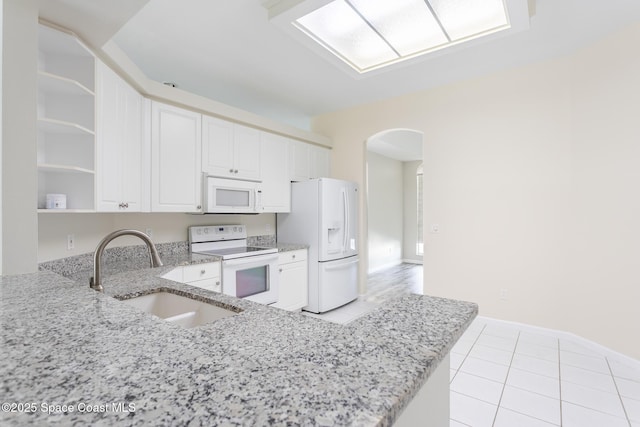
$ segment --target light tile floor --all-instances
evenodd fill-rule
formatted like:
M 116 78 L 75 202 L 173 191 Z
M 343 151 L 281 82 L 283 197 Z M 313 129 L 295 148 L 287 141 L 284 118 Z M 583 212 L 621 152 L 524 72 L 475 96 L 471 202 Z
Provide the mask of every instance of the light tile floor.
M 585 341 L 546 330 L 536 330 L 525 325 L 514 324 L 479 317 L 471 325 L 451 351 L 450 387 L 451 427 L 536 427 L 541 426 L 586 427 L 640 427 L 640 363 L 620 358 L 615 354 L 596 350 Z M 338 323 L 348 323 L 390 299 L 410 292 L 421 293 L 422 266 L 404 264 L 369 276 L 371 291 L 352 303 L 327 313 L 314 316 Z
M 640 364 L 594 349 L 586 341 L 547 331 L 538 332 L 524 325 L 511 324 L 486 318 L 477 318 L 454 347 L 451 354 L 451 425 L 480 427 L 527 426 L 605 427 L 625 426 L 640 427 Z

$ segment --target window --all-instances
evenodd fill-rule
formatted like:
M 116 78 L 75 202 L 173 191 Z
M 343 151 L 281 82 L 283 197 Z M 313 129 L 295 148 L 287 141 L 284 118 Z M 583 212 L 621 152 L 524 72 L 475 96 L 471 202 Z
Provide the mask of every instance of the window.
M 417 189 L 416 193 L 417 207 L 417 222 L 416 251 L 416 255 L 423 255 L 424 251 L 423 234 L 423 164 L 420 164 L 417 169 L 416 174 Z

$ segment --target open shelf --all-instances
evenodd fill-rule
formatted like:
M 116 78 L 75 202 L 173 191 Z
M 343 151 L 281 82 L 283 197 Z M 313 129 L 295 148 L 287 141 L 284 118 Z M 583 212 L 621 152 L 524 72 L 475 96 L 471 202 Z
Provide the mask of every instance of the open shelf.
M 39 213 L 95 212 L 95 74 L 95 55 L 78 39 L 72 34 L 49 27 L 45 25 L 40 25 L 38 35 L 38 77 L 37 84 L 38 92 L 37 115 L 38 143 L 37 149 L 38 191 L 37 209 Z M 46 209 L 46 194 L 65 194 L 67 198 L 67 209 Z
M 41 172 L 67 173 L 69 173 L 95 174 L 94 170 L 90 170 L 85 168 L 74 166 L 65 165 L 49 164 L 38 164 L 38 170 Z
M 55 214 L 70 213 L 94 213 L 97 211 L 90 209 L 37 209 L 37 213 Z
M 38 78 L 39 90 L 49 93 L 60 93 L 72 95 L 87 96 L 95 96 L 94 92 L 79 82 L 69 78 L 44 71 L 38 71 Z
M 38 129 L 46 133 L 57 134 L 87 135 L 95 135 L 95 132 L 85 127 L 78 124 L 61 120 L 48 118 L 38 118 Z

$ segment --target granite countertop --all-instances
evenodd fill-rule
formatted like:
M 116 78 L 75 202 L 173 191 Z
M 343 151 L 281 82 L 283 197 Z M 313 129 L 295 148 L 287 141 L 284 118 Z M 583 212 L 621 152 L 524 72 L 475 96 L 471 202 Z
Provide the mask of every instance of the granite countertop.
M 117 424 L 255 426 L 259 425 L 390 426 L 478 313 L 476 304 L 419 295 L 404 296 L 344 326 L 296 313 L 289 312 L 159 278 L 180 263 L 169 265 L 165 258 L 165 267 L 127 271 L 104 276 L 105 294 L 96 292 L 84 284 L 48 271 L 18 276 L 0 277 L 0 301 L 2 402 L 19 404 L 33 413 L 0 412 L 0 425 L 50 424 L 67 425 L 112 425 Z M 113 295 L 144 294 L 161 287 L 189 293 L 241 311 L 236 315 L 188 330 L 166 322 L 116 300 Z M 201 262 L 201 258 L 187 260 L 177 256 L 172 262 Z

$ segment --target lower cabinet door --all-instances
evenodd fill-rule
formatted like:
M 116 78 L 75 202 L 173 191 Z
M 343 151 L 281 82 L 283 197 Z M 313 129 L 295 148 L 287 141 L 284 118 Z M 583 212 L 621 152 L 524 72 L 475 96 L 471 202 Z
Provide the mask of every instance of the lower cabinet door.
M 307 261 L 301 261 L 280 265 L 279 270 L 280 274 L 278 302 L 271 306 L 291 311 L 300 309 L 308 304 L 308 294 Z
M 202 280 L 188 282 L 184 282 L 187 284 L 196 287 L 221 293 L 222 292 L 221 279 L 220 277 L 211 278 Z

